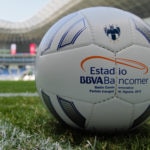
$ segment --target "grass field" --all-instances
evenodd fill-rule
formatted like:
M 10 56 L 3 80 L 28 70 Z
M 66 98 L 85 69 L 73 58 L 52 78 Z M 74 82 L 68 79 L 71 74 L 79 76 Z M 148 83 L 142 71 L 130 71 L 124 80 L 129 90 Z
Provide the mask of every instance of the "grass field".
M 36 88 L 35 83 L 34 81 L 0 81 L 0 93 L 16 93 L 27 92 L 31 93 L 29 92 L 36 92 Z
M 143 125 L 139 128 L 129 133 L 115 134 L 106 135 L 102 134 L 95 134 L 84 132 L 79 131 L 74 129 L 62 126 L 58 121 L 49 114 L 38 97 L 27 97 L 17 96 L 15 97 L 0 97 L 0 150 L 65 150 L 125 150 L 150 150 L 150 121 L 148 121 Z M 9 81 L 2 81 L 0 84 L 0 93 L 4 92 L 9 93 L 36 92 L 35 83 L 30 81 L 31 82 L 25 82 L 21 81 L 17 82 Z

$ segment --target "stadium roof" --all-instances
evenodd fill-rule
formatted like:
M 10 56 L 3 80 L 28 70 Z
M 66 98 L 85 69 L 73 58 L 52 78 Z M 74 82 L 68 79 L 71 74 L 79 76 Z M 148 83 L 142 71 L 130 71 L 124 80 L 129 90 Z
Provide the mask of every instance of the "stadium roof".
M 51 0 L 47 5 L 40 10 L 35 16 L 33 16 L 29 19 L 22 22 L 11 22 L 3 20 L 0 20 L 0 42 L 6 42 L 10 43 L 15 42 L 19 42 L 32 41 L 38 43 L 39 43 L 41 39 L 50 26 L 60 18 L 64 16 L 65 15 L 78 10 L 81 9 L 94 6 L 111 6 L 119 8 L 125 10 L 129 11 L 139 16 L 144 19 L 145 18 L 149 18 L 150 16 L 150 7 L 149 0 L 98 0 Z M 150 19 L 146 19 L 147 23 L 148 21 L 149 23 Z

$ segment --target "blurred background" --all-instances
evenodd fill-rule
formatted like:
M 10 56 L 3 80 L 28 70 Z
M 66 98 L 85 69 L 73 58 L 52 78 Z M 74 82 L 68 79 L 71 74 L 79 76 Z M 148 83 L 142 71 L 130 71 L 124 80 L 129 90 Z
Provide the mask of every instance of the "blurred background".
M 35 76 L 34 72 L 35 68 L 35 59 L 41 39 L 48 29 L 58 20 L 62 17 L 70 13 L 84 8 L 96 6 L 109 6 L 119 8 L 124 10 L 129 11 L 137 15 L 143 19 L 146 23 L 150 25 L 150 1 L 148 0 L 88 0 L 30 0 L 25 0 L 27 1 L 19 0 L 0 0 L 0 80 L 35 80 Z

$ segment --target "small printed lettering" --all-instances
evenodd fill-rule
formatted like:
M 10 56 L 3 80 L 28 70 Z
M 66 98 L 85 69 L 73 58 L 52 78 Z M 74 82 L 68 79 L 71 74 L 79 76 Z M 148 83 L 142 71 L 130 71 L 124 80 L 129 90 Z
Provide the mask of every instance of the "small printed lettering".
M 148 80 L 148 78 L 133 78 L 135 79 L 131 78 L 127 78 L 123 79 L 125 78 L 121 78 L 118 80 L 118 84 L 124 85 L 122 84 L 129 85 L 136 85 L 134 84 L 138 85 L 141 84 L 139 85 L 143 84 L 147 84 Z
M 126 94 L 130 95 L 136 94 L 140 94 L 143 92 L 142 87 L 147 85 L 149 83 L 149 79 L 146 75 L 145 79 L 143 75 L 141 79 L 140 76 L 134 77 L 128 76 L 128 70 L 123 68 L 117 68 L 117 71 L 115 67 L 109 68 L 98 67 L 91 66 L 93 67 L 89 67 L 88 73 L 87 71 L 85 71 L 86 73 L 81 75 L 80 78 L 80 84 L 85 85 L 90 85 L 88 91 L 91 94 L 109 94 L 111 93 L 116 94 L 114 93 L 122 94 Z M 92 85 L 94 86 L 91 86 Z

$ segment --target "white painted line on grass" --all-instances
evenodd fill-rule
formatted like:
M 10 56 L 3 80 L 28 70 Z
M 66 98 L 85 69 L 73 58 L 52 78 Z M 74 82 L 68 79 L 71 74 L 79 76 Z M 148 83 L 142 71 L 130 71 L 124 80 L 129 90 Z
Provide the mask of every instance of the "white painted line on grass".
M 54 149 L 59 150 L 63 150 L 58 142 L 54 142 L 53 144 L 53 140 L 49 137 L 46 138 L 41 136 L 40 134 L 35 133 L 31 135 L 32 134 L 27 133 L 21 129 L 18 129 L 20 128 L 14 126 L 10 123 L 0 120 L 0 150 L 7 149 L 13 149 L 15 146 L 17 150 L 24 149 L 35 149 L 52 150 Z
M 31 93 L 25 92 L 27 93 L 0 93 L 0 97 L 15 97 L 19 96 L 26 97 L 35 97 L 39 96 L 38 93 L 34 92 L 36 93 Z

